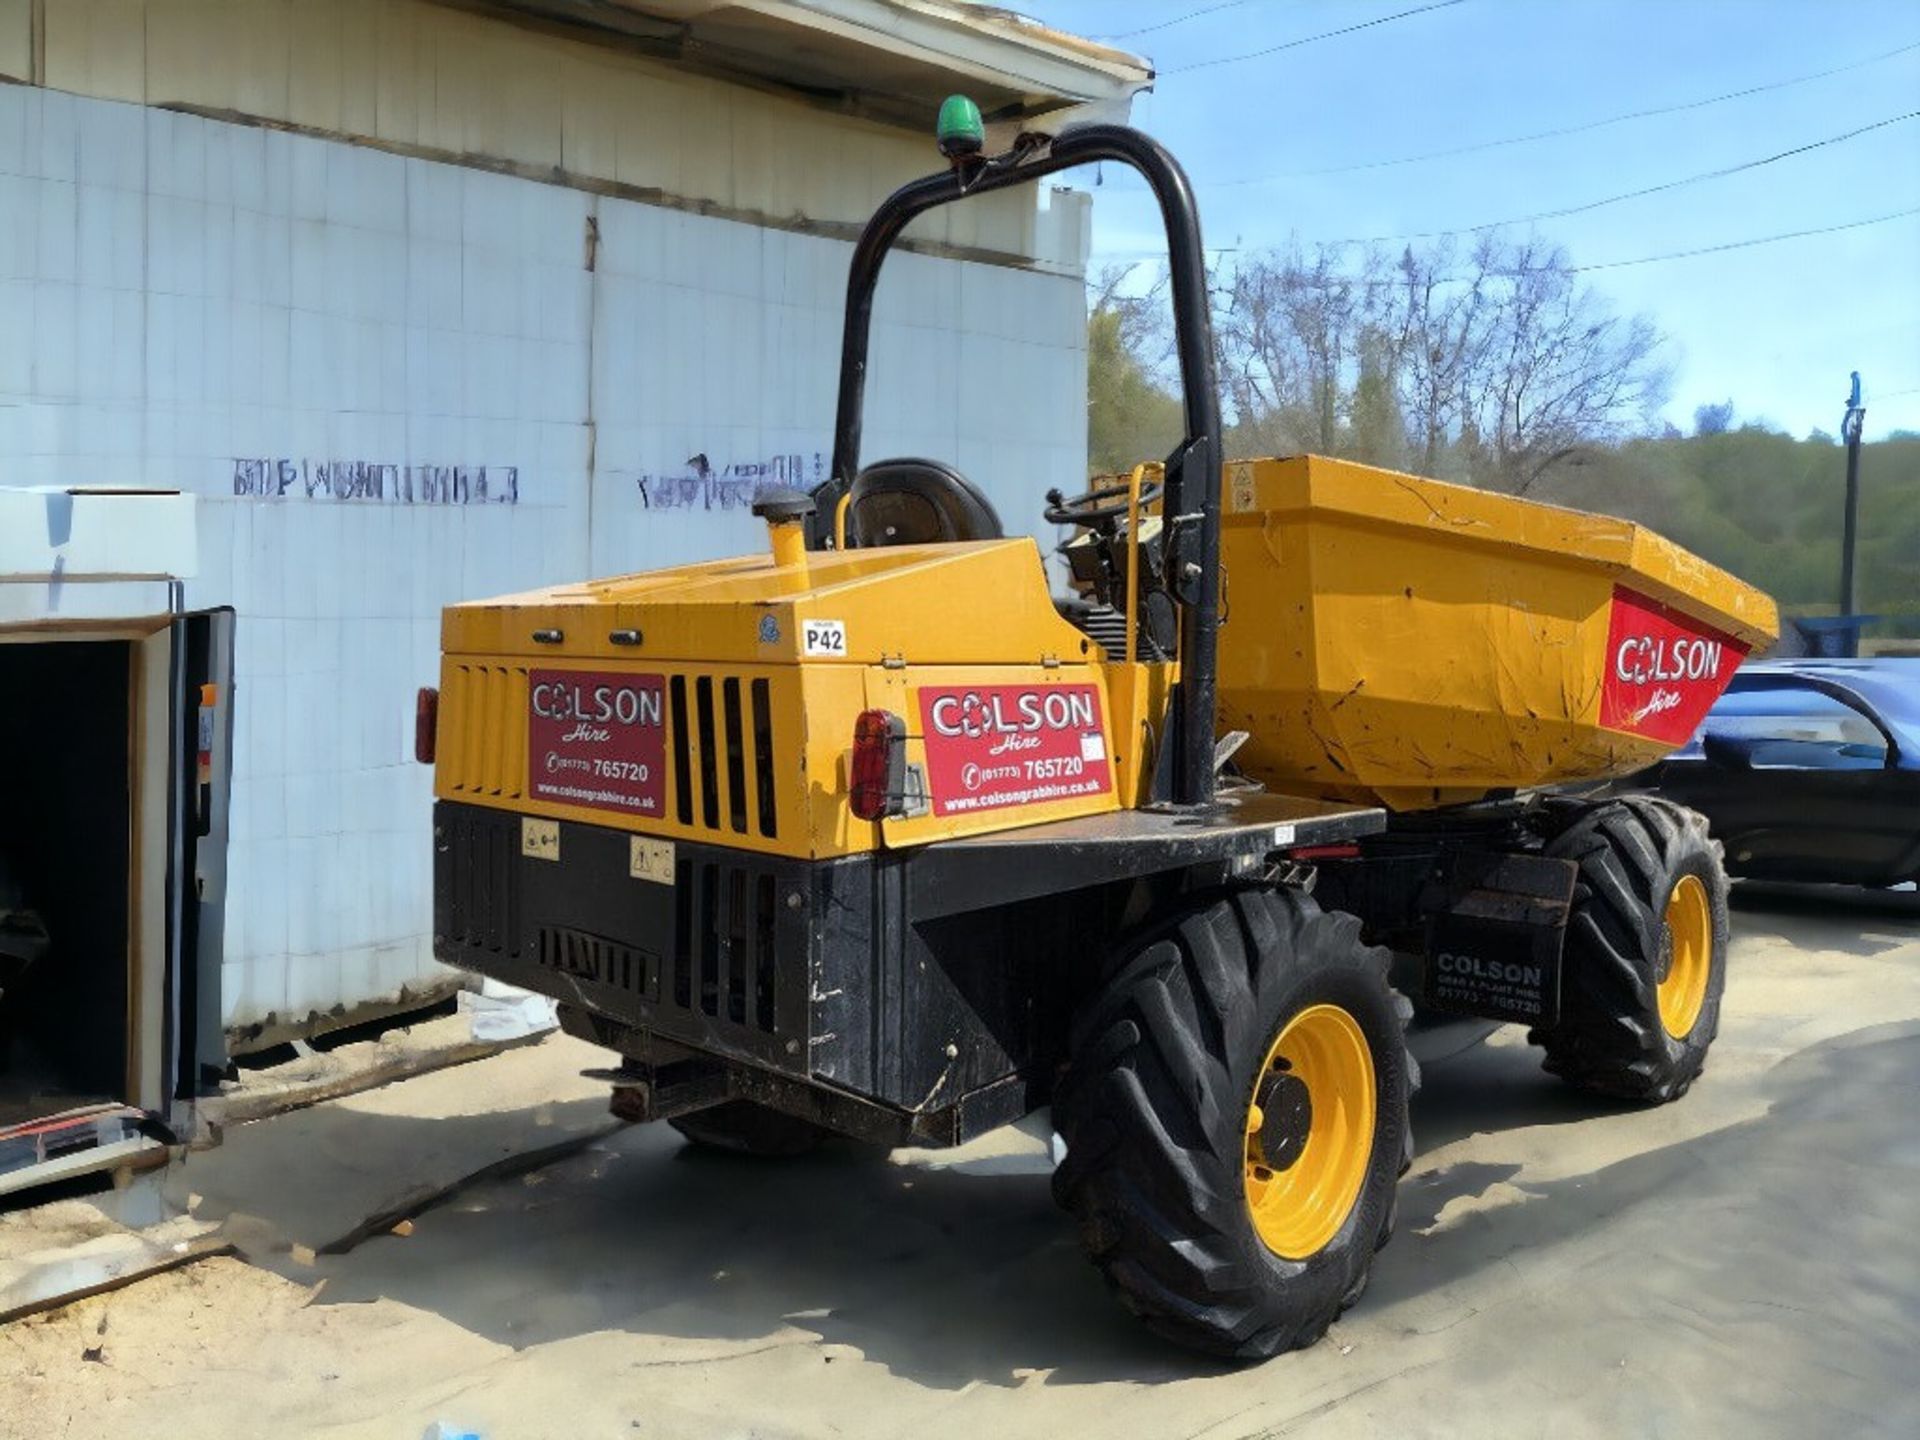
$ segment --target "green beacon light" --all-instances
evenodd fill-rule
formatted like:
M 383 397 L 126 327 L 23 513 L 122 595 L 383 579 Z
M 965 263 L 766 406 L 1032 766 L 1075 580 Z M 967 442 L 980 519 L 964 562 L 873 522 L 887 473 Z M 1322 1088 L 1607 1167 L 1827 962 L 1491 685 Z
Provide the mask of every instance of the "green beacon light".
M 980 154 L 984 146 L 984 125 L 978 105 L 965 95 L 952 95 L 943 102 L 937 119 L 937 142 L 940 152 L 950 160 L 957 161 Z

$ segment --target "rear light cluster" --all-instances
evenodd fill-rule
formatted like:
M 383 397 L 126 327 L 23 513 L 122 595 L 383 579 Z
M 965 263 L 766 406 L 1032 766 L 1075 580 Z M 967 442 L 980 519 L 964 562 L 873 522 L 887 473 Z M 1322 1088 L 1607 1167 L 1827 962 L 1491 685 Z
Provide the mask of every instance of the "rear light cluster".
M 875 709 L 862 712 L 856 722 L 851 771 L 850 807 L 856 818 L 871 821 L 904 813 L 906 727 L 902 718 L 888 711 Z

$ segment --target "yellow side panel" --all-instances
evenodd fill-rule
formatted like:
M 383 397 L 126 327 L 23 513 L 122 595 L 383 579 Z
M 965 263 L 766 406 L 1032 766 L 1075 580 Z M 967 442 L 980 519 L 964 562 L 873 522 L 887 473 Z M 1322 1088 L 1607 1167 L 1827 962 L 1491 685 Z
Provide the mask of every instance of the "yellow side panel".
M 1179 675 L 1178 663 L 1153 664 L 1116 662 L 1099 666 L 1104 676 L 1110 708 L 1109 717 L 1119 808 L 1128 809 L 1144 805 L 1150 793 L 1151 775 L 1160 738 L 1168 722 L 1167 708 L 1171 690 Z

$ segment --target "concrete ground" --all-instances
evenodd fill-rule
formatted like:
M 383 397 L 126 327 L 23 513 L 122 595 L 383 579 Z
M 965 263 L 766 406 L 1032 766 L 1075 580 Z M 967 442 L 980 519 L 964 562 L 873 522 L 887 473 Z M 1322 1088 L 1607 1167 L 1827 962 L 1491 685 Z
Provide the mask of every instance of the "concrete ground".
M 1426 1084 L 1414 1110 L 1421 1155 L 1403 1187 L 1400 1234 L 1380 1258 L 1371 1291 L 1316 1349 L 1251 1368 L 1221 1368 L 1163 1348 L 1111 1304 L 1050 1200 L 1042 1143 L 1015 1131 L 951 1154 L 879 1159 L 848 1149 L 772 1166 L 691 1151 L 664 1127 L 601 1131 L 590 1086 L 566 1077 L 598 1056 L 562 1039 L 244 1128 L 183 1172 L 197 1214 L 224 1217 L 246 1256 L 208 1259 L 0 1330 L 0 1436 L 405 1437 L 440 1419 L 487 1437 L 1174 1436 L 1219 1440 L 1285 1435 L 1920 1435 L 1920 903 L 1744 893 L 1740 901 L 1723 1028 L 1703 1081 L 1678 1105 L 1646 1112 L 1586 1100 L 1543 1075 L 1519 1032 L 1461 1024 L 1423 1034 Z M 492 1156 L 492 1176 L 445 1194 L 409 1173 Z M 539 1150 L 544 1136 L 585 1146 L 540 1168 L 514 1174 L 510 1152 Z

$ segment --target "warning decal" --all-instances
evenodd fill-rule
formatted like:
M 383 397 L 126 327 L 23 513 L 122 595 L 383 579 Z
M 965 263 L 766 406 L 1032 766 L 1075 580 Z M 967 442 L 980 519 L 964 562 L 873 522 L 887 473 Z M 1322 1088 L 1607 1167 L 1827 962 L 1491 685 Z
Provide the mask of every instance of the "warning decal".
M 645 816 L 663 814 L 664 770 L 663 678 L 658 675 L 536 670 L 529 674 L 528 758 L 529 798 Z
M 927 758 L 929 790 L 934 813 L 940 816 L 1109 793 L 1113 787 L 1098 687 L 1090 684 L 923 687 L 919 692 L 920 722 Z
M 1646 597 L 1616 585 L 1613 594 L 1600 709 L 1601 726 L 1679 745 L 1688 739 L 1748 652 L 1745 646 Z

